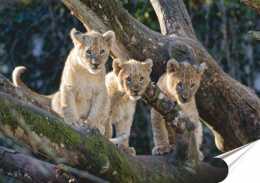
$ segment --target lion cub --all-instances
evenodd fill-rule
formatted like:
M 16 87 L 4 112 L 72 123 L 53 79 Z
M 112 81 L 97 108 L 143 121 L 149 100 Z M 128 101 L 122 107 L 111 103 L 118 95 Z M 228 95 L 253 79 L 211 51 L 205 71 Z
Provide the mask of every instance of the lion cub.
M 191 65 L 187 62 L 183 62 L 179 63 L 176 60 L 172 59 L 167 62 L 167 72 L 161 76 L 157 84 L 164 93 L 168 96 L 174 101 L 177 101 L 178 105 L 189 119 L 197 125 L 195 132 L 196 140 L 198 149 L 200 148 L 203 139 L 202 126 L 199 120 L 199 115 L 196 107 L 195 98 L 195 94 L 200 85 L 201 75 L 203 74 L 205 67 L 205 63 L 197 65 Z M 151 112 L 151 121 L 153 130 L 155 146 L 152 151 L 152 154 L 161 154 L 168 153 L 173 150 L 175 142 L 175 135 L 174 131 L 172 127 L 168 126 L 164 119 L 162 118 L 158 112 L 152 109 Z M 203 158 L 203 154 L 199 151 L 200 160 L 204 159 Z
M 150 74 L 152 70 L 153 63 L 151 59 L 148 59 L 143 62 L 140 62 L 133 59 L 123 63 L 120 59 L 115 59 L 113 62 L 113 71 L 106 75 L 106 84 L 108 92 L 111 102 L 111 108 L 108 126 L 107 126 L 105 135 L 108 139 L 112 137 L 112 124 L 115 124 L 116 134 L 117 138 L 125 134 L 129 137 L 132 124 L 133 120 L 133 116 L 135 111 L 136 101 L 141 98 L 141 94 L 142 95 L 146 89 L 150 81 Z M 133 156 L 137 155 L 133 147 L 129 147 L 129 140 L 127 139 L 118 143 L 118 146 L 129 155 Z
M 24 72 L 25 68 L 23 67 L 17 67 L 13 73 L 13 81 L 16 86 L 20 86 L 37 100 L 46 104 L 50 104 L 53 110 L 63 117 L 64 117 L 65 122 L 72 123 L 76 123 L 80 125 L 93 126 L 99 129 L 102 134 L 104 134 L 107 121 L 109 116 L 110 102 L 105 84 L 105 74 L 106 76 L 105 64 L 109 56 L 110 50 L 115 38 L 114 32 L 109 31 L 102 35 L 102 34 L 92 31 L 84 34 L 72 28 L 70 35 L 74 44 L 74 47 L 71 51 L 66 61 L 61 80 L 59 91 L 50 96 L 46 96 L 40 95 L 32 91 L 24 85 L 20 78 L 20 74 Z

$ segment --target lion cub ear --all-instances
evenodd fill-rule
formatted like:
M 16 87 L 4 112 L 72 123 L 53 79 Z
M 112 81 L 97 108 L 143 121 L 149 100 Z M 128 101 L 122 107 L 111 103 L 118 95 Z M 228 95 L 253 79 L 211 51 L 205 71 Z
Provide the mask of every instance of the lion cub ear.
M 206 67 L 206 63 L 204 61 L 203 63 L 194 65 L 193 66 L 196 70 L 198 74 L 203 74 L 204 71 Z
M 108 31 L 102 35 L 103 39 L 106 41 L 109 46 L 112 46 L 113 42 L 114 44 L 115 37 L 115 33 L 112 31 Z
M 145 67 L 148 71 L 150 74 L 152 71 L 153 62 L 152 59 L 148 58 L 149 59 L 146 59 L 143 63 Z
M 118 58 L 114 60 L 112 64 L 113 69 L 113 73 L 114 72 L 117 77 L 120 71 L 123 67 L 123 62 Z
M 82 44 L 83 36 L 83 32 L 82 34 L 79 30 L 78 32 L 75 28 L 73 28 L 70 33 L 70 35 L 74 44 L 74 46 L 79 45 L 77 44 Z
M 174 59 L 170 59 L 167 63 L 167 72 L 169 73 L 173 73 L 174 71 L 174 73 L 179 71 L 180 67 L 178 62 Z

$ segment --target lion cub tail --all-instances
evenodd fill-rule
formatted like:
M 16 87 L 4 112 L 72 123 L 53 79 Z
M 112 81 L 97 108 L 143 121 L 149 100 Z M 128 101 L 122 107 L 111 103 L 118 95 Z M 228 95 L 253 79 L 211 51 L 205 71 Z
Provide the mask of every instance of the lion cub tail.
M 127 134 L 124 133 L 118 136 L 119 137 L 108 139 L 114 144 L 119 144 L 123 142 L 123 141 L 128 139 L 129 138 Z
M 49 106 L 51 105 L 51 101 L 54 95 L 55 94 L 49 95 L 41 95 L 33 91 L 26 86 L 21 80 L 20 75 L 25 72 L 26 68 L 23 66 L 19 66 L 15 68 L 12 74 L 12 78 L 14 85 L 20 87 L 30 95 L 31 97 L 39 102 Z

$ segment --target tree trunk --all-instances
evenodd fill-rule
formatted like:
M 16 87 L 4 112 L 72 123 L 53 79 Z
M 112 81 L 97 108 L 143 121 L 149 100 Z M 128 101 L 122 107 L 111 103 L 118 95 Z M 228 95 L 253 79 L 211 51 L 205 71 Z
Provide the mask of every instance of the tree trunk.
M 213 167 L 206 163 L 196 161 L 196 157 L 184 155 L 185 159 L 181 162 L 174 156 L 170 157 L 170 155 L 162 156 L 140 156 L 132 157 L 128 156 L 102 136 L 96 129 L 90 128 L 75 127 L 64 123 L 62 119 L 47 112 L 39 108 L 13 97 L 17 95 L 18 89 L 12 85 L 7 79 L 0 77 L 2 85 L 0 87 L 0 132 L 10 138 L 18 140 L 32 148 L 46 154 L 59 164 L 64 163 L 80 170 L 89 172 L 111 182 L 199 182 L 203 181 L 212 182 L 216 182 L 225 178 L 227 174 L 227 167 Z M 197 143 L 192 144 L 176 145 L 183 149 L 188 149 Z M 183 134 L 188 135 L 190 134 L 187 130 Z M 2 90 L 9 91 L 9 93 L 3 93 Z M 6 88 L 11 86 L 11 89 Z
M 197 105 L 202 121 L 208 125 L 215 135 L 215 139 L 218 149 L 225 152 L 256 140 L 260 138 L 260 100 L 252 90 L 233 79 L 223 72 L 213 59 L 196 38 L 186 9 L 182 0 L 153 0 L 151 1 L 159 19 L 162 34 L 149 29 L 134 18 L 127 12 L 117 0 L 101 0 L 97 1 L 85 0 L 62 0 L 62 1 L 85 26 L 88 30 L 92 29 L 101 32 L 111 29 L 115 31 L 117 39 L 116 44 L 117 51 L 112 50 L 113 56 L 122 58 L 121 52 L 124 58 L 133 58 L 137 60 L 142 61 L 148 58 L 153 59 L 154 64 L 153 71 L 151 75 L 153 81 L 157 81 L 160 76 L 165 72 L 166 63 L 171 58 L 175 58 L 178 62 L 186 60 L 193 64 L 198 63 L 206 62 L 207 68 L 203 76 L 201 86 L 196 96 Z

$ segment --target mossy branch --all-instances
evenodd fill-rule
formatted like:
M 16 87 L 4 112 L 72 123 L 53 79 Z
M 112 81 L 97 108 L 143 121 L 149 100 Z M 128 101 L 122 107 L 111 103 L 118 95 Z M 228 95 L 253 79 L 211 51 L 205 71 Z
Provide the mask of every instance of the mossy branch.
M 130 15 L 117 0 L 101 0 L 97 1 L 87 0 L 62 0 L 67 6 L 84 24 L 87 23 L 89 28 L 97 28 L 97 22 L 116 32 L 117 42 L 121 44 L 122 51 L 130 57 L 142 61 L 150 57 L 153 61 L 153 70 L 151 74 L 152 80 L 156 82 L 165 71 L 166 64 L 169 59 L 174 58 L 178 61 L 188 60 L 191 64 L 206 62 L 207 68 L 203 75 L 203 79 L 200 87 L 196 95 L 196 103 L 201 118 L 209 127 L 214 133 L 216 145 L 221 151 L 226 152 L 256 140 L 260 138 L 260 100 L 254 92 L 249 88 L 236 81 L 230 77 L 218 66 L 216 62 L 194 36 L 171 36 L 163 35 L 150 29 L 143 25 Z M 168 1 L 173 2 L 179 19 L 180 30 L 186 30 L 191 33 L 187 27 L 191 26 L 186 8 L 181 0 Z M 176 24 L 172 21 L 173 29 Z M 154 0 L 160 2 L 164 2 L 159 0 Z M 101 28 L 97 31 L 103 31 Z M 170 17 L 169 21 L 173 20 Z
M 82 170 L 88 171 L 92 171 L 95 173 L 103 172 L 109 168 L 109 161 L 106 156 L 102 145 L 106 139 L 100 137 L 100 133 L 94 129 L 80 129 L 65 124 L 62 119 L 52 115 L 45 111 L 25 102 L 12 97 L 4 93 L 0 92 L 0 105 L 1 127 L 0 131 L 8 137 L 22 141 L 25 145 L 31 146 L 35 149 L 46 154 L 52 158 L 58 163 L 65 163 L 74 167 L 77 167 Z M 96 146 L 95 150 L 99 152 L 98 154 L 90 147 Z M 47 146 L 52 151 L 45 151 Z M 96 163 L 93 159 L 99 160 Z M 89 164 L 92 160 L 94 164 Z
M 5 148 L 0 146 L 0 173 L 7 176 L 20 180 L 24 182 L 54 182 L 67 183 L 70 179 L 70 177 L 66 176 L 63 175 L 57 172 L 58 166 L 38 160 L 21 154 L 13 150 Z
M 0 146 L 0 170 L 1 174 L 20 180 L 24 182 L 35 182 L 39 183 L 48 182 L 53 182 L 66 183 L 70 182 L 72 183 L 87 182 L 92 181 L 98 183 L 109 183 L 101 179 L 88 173 L 79 170 L 65 165 L 60 164 L 58 165 L 45 162 L 19 153 L 11 149 L 6 148 Z
M 225 178 L 227 169 L 213 167 L 205 163 L 201 163 L 196 170 L 199 176 L 194 176 L 191 171 L 182 168 L 177 164 L 173 164 L 169 162 L 169 156 L 137 156 L 134 158 L 128 156 L 118 148 L 102 136 L 96 129 L 86 128 L 78 128 L 65 124 L 62 119 L 51 114 L 35 106 L 14 97 L 15 93 L 10 92 L 18 90 L 5 78 L 0 86 L 0 91 L 9 91 L 8 94 L 0 92 L 0 132 L 10 138 L 18 140 L 22 142 L 35 150 L 39 151 L 46 154 L 59 164 L 61 163 L 69 165 L 80 170 L 87 171 L 110 182 L 175 182 L 188 182 L 206 180 L 209 182 L 214 182 L 215 176 Z M 10 87 L 15 89 L 13 90 L 4 87 Z M 179 160 L 175 159 L 175 162 Z

